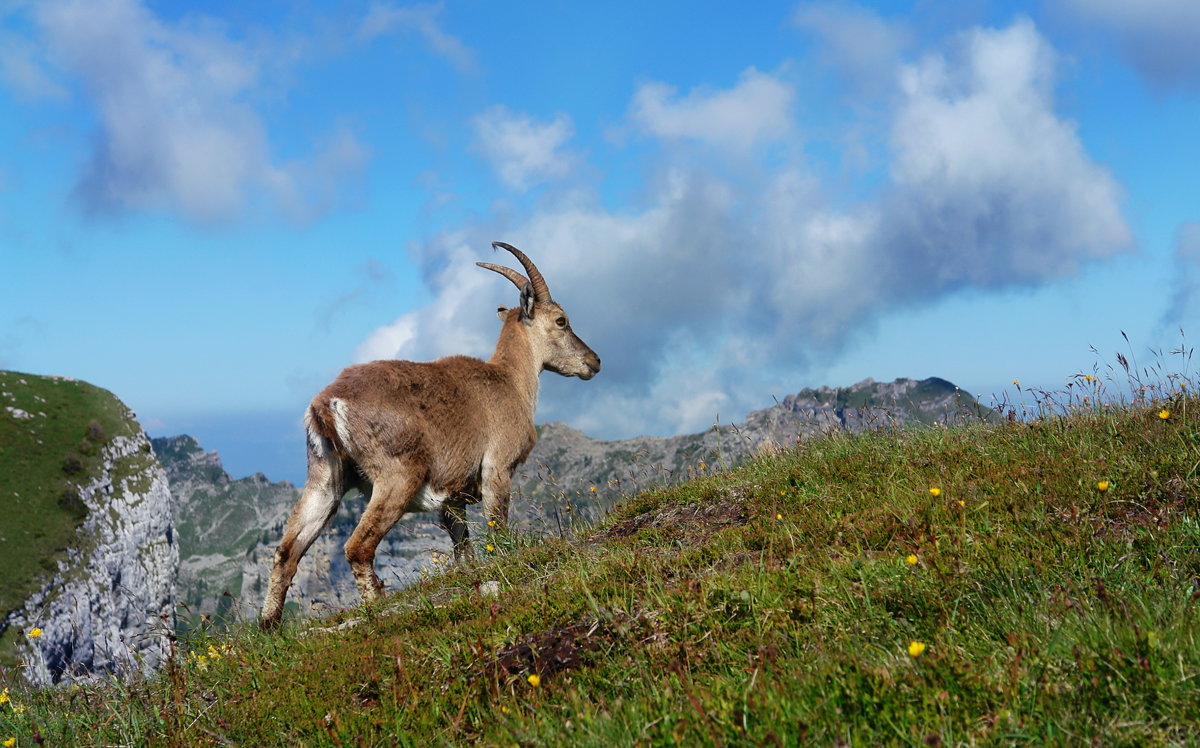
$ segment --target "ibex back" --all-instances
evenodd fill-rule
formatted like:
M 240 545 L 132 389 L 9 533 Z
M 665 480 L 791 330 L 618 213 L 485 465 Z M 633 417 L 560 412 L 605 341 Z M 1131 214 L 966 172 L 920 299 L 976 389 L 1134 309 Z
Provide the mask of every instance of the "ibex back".
M 506 523 L 512 476 L 536 443 L 534 419 L 541 370 L 588 380 L 600 370 L 600 357 L 574 333 L 563 309 L 552 298 L 544 278 L 532 261 L 516 248 L 497 241 L 492 245 L 511 252 L 524 268 L 529 278 L 510 268 L 488 263 L 476 263 L 507 277 L 521 291 L 518 308 L 497 310 L 503 323 L 495 351 L 488 361 L 456 355 L 425 363 L 389 360 L 351 366 L 314 398 L 305 414 L 308 468 L 305 488 L 289 519 L 275 557 L 261 618 L 263 628 L 277 626 L 298 562 L 335 513 L 344 494 L 358 487 L 369 499 L 363 515 L 344 549 L 364 602 L 378 597 L 383 585 L 374 571 L 375 552 L 384 535 L 409 511 L 438 511 L 459 559 L 470 549 L 464 507 L 482 499 L 486 518 L 500 526 Z

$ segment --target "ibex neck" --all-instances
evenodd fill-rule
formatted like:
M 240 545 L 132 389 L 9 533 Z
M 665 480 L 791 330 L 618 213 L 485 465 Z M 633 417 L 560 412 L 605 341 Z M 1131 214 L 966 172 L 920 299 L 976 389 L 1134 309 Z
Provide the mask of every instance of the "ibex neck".
M 536 359 L 527 334 L 518 320 L 511 319 L 503 325 L 494 353 L 488 363 L 505 371 L 513 384 L 526 400 L 532 420 L 538 398 L 541 361 Z

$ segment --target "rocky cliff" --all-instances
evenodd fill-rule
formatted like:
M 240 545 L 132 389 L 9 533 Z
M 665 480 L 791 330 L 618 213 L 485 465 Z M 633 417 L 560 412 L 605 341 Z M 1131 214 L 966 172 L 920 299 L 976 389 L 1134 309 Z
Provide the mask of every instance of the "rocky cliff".
M 561 423 L 539 426 L 540 440 L 526 463 L 516 473 L 513 521 L 539 532 L 562 533 L 576 522 L 592 520 L 621 498 L 651 485 L 674 482 L 741 462 L 755 454 L 781 449 L 801 440 L 832 431 L 952 423 L 965 419 L 990 418 L 992 414 L 948 381 L 935 378 L 882 383 L 866 380 L 850 387 L 806 389 L 763 410 L 752 412 L 742 424 L 718 425 L 700 434 L 607 441 L 594 439 Z M 254 617 L 263 597 L 273 552 L 299 491 L 289 483 L 269 484 L 261 475 L 234 481 L 221 468 L 216 452 L 205 453 L 191 436 L 154 440 L 154 446 L 167 469 L 177 498 L 182 560 L 181 595 L 196 613 L 235 612 L 240 618 Z M 358 594 L 342 549 L 363 509 L 362 499 L 353 496 L 344 501 L 332 523 L 301 562 L 288 605 L 309 612 L 357 605 Z M 405 516 L 380 547 L 376 562 L 380 576 L 391 586 L 401 585 L 439 564 L 451 550 L 445 532 L 435 526 L 433 514 Z M 476 506 L 472 513 L 477 533 L 481 524 Z
M 27 678 L 42 685 L 113 673 L 121 675 L 155 670 L 168 653 L 168 634 L 173 630 L 178 553 L 172 521 L 172 502 L 166 477 L 133 413 L 111 393 L 75 380 L 0 372 L 0 491 L 11 507 L 0 522 L 0 648 L 0 663 L 20 666 Z M 38 628 L 41 636 L 28 635 Z

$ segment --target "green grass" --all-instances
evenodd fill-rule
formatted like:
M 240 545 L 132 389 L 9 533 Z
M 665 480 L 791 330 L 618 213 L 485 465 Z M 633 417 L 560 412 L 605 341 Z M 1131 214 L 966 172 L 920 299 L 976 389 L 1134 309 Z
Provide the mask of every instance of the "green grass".
M 114 437 L 134 434 L 125 406 L 108 391 L 80 382 L 0 370 L 0 394 L 0 416 L 0 495 L 6 508 L 0 534 L 0 615 L 20 606 L 57 567 L 57 561 L 66 557 L 66 548 L 83 546 L 87 539 L 77 537 L 76 529 L 87 514 L 75 488 L 91 480 L 98 473 L 103 446 Z M 4 407 L 14 407 L 32 415 L 31 419 L 13 417 Z M 10 653 L 12 632 L 7 632 L 0 642 L 0 650 Z
M 605 522 L 570 539 L 495 536 L 496 551 L 474 565 L 452 569 L 374 605 L 317 622 L 294 622 L 270 636 L 248 626 L 218 635 L 195 634 L 162 675 L 150 681 L 11 693 L 23 714 L 0 707 L 0 739 L 86 745 L 708 745 L 1047 744 L 1168 745 L 1194 743 L 1200 716 L 1200 400 L 1160 388 L 1132 404 L 1106 407 L 1079 401 L 1069 414 L 1022 422 L 833 436 L 684 485 L 630 496 Z M 488 581 L 499 581 L 499 595 L 483 594 Z M 927 646 L 917 658 L 908 653 L 913 641 Z

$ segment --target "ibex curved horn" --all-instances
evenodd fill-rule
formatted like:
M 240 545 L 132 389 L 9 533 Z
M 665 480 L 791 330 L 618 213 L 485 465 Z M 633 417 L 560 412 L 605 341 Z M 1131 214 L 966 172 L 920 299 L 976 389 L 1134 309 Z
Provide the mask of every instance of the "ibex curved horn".
M 494 248 L 498 247 L 507 250 L 515 256 L 527 272 L 530 284 L 534 292 L 535 302 L 551 302 L 552 298 L 547 285 L 542 275 L 534 263 L 520 250 L 504 242 L 492 242 Z M 511 276 L 503 273 L 512 280 Z M 488 269 L 495 269 L 493 266 Z
M 483 262 L 475 262 L 477 266 L 494 271 L 504 276 L 514 283 L 518 290 L 522 290 L 527 286 L 531 286 L 530 281 L 518 272 L 510 268 L 495 264 Z

